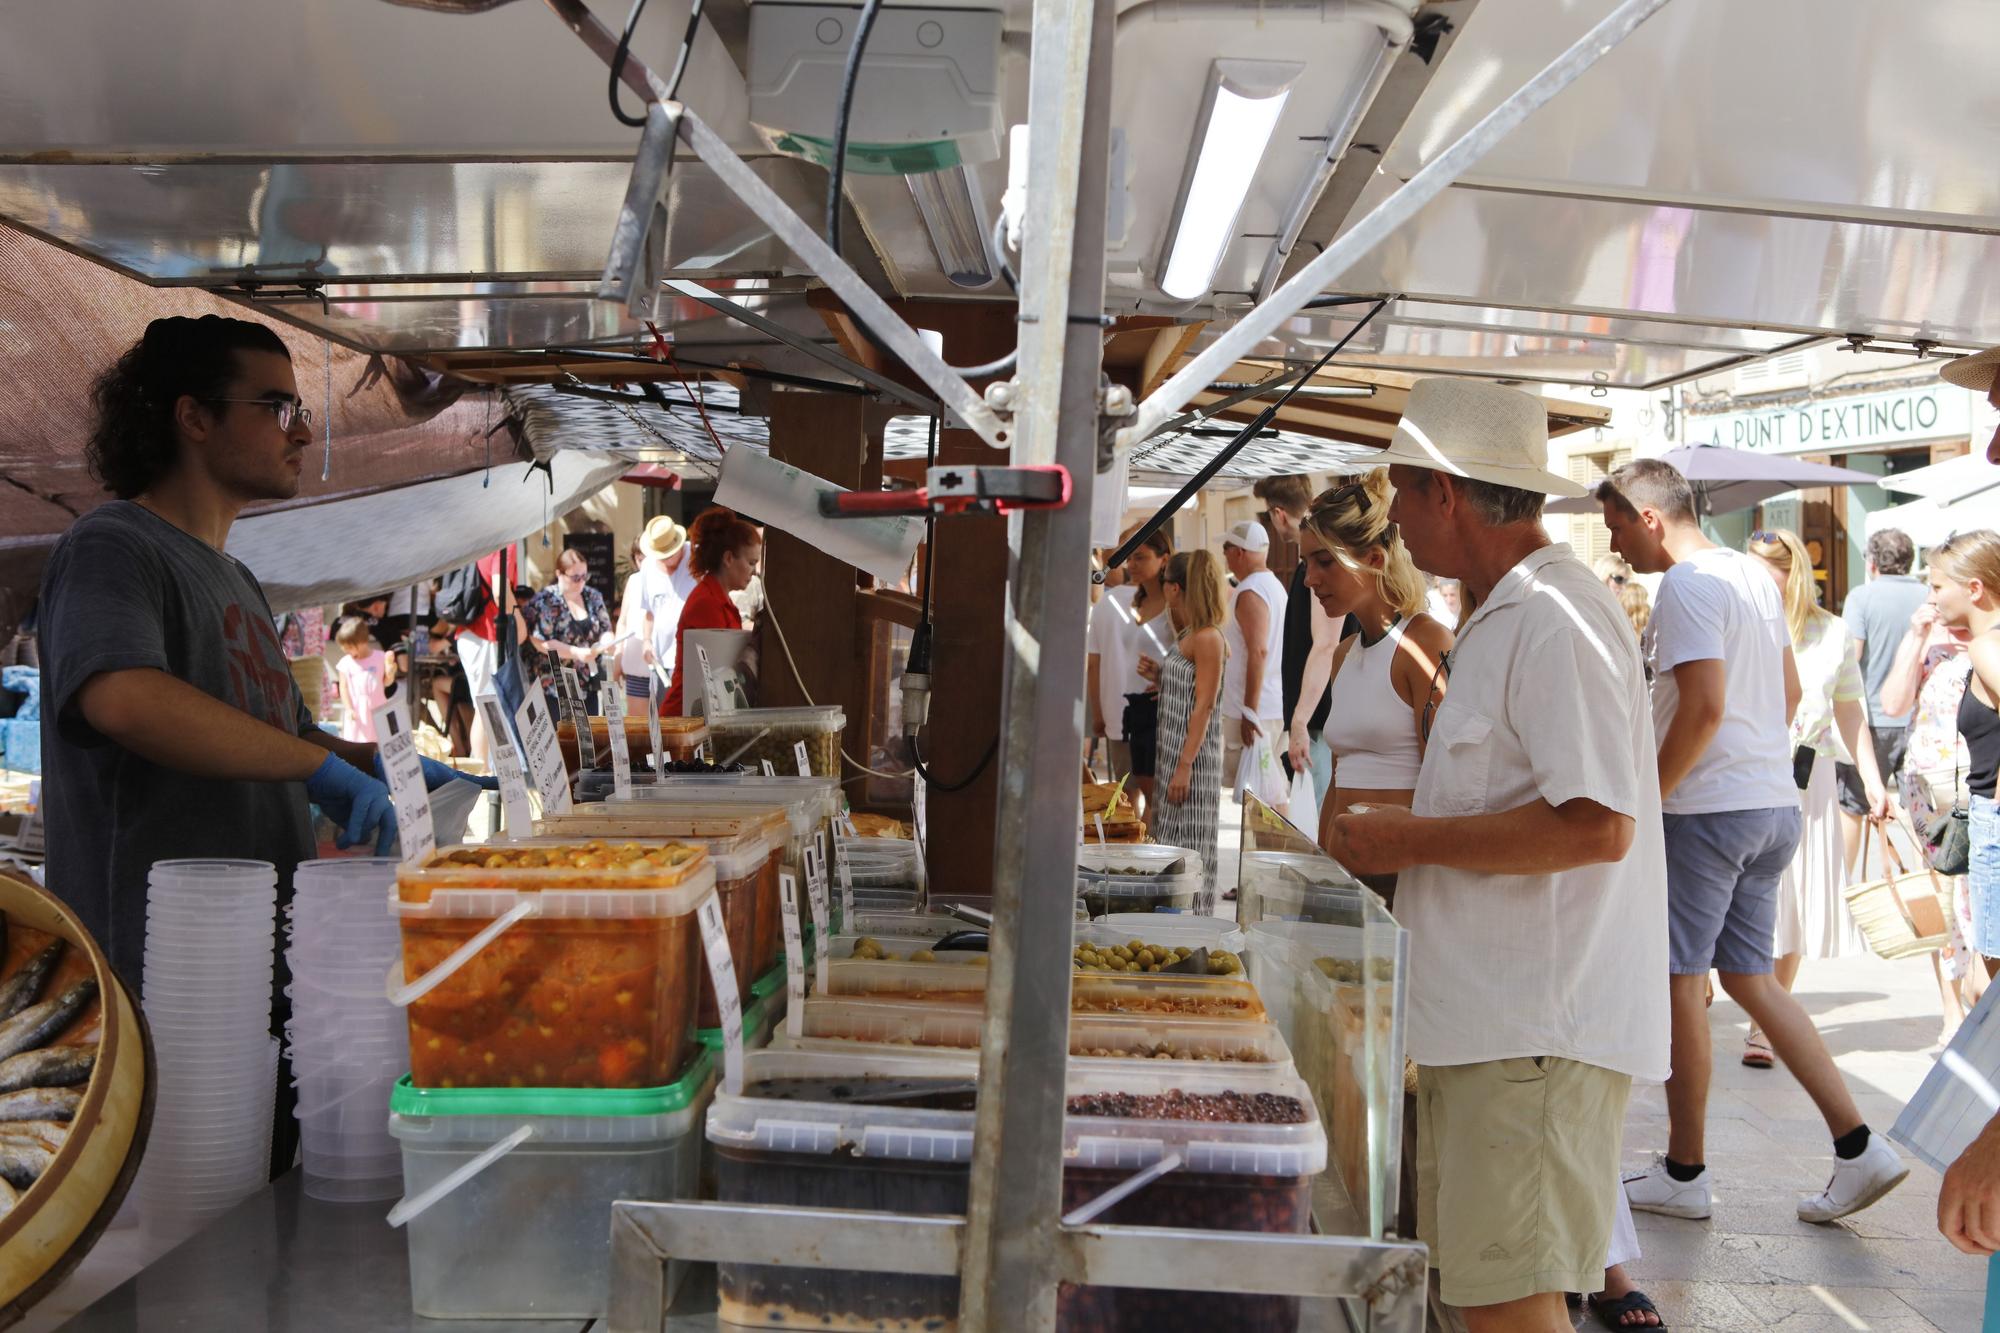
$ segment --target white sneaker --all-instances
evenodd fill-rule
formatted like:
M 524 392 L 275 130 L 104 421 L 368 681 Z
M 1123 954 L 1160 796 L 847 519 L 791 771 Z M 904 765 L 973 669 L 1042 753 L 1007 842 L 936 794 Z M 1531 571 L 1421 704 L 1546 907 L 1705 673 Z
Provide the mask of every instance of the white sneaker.
M 1867 1208 L 1880 1200 L 1908 1176 L 1909 1170 L 1885 1138 L 1872 1132 L 1868 1145 L 1862 1154 L 1851 1160 L 1836 1159 L 1832 1176 L 1826 1189 L 1819 1194 L 1801 1199 L 1796 1213 L 1801 1220 L 1818 1223 L 1829 1222 Z
M 1709 1179 L 1705 1168 L 1694 1180 L 1686 1182 L 1677 1181 L 1667 1172 L 1665 1155 L 1661 1153 L 1650 1167 L 1639 1173 L 1624 1177 L 1624 1186 L 1629 1206 L 1634 1210 L 1687 1219 L 1701 1220 L 1711 1217 L 1712 1200 Z

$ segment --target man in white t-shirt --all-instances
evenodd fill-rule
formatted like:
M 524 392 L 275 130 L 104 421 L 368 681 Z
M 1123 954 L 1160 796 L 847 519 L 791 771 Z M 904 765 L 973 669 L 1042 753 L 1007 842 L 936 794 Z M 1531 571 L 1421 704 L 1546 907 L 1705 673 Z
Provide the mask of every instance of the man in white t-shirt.
M 1224 631 L 1226 658 L 1221 692 L 1224 750 L 1223 779 L 1233 785 L 1243 751 L 1261 736 L 1276 736 L 1284 723 L 1281 667 L 1287 594 L 1283 584 L 1267 569 L 1269 535 L 1259 522 L 1250 519 L 1231 526 L 1223 540 L 1224 561 L 1236 583 Z
M 1447 1304 L 1464 1309 L 1473 1331 L 1567 1329 L 1562 1293 L 1602 1286 L 1617 1203 L 1623 1122 L 1633 1078 L 1657 1082 L 1669 1073 L 1667 997 L 1655 979 L 1667 966 L 1666 879 L 1653 765 L 1653 725 L 1638 646 L 1619 604 L 1567 546 L 1552 543 L 1540 521 L 1546 494 L 1583 495 L 1583 488 L 1547 471 L 1548 427 L 1541 399 L 1470 379 L 1418 379 L 1385 457 L 1395 492 L 1390 516 L 1419 568 L 1461 580 L 1471 611 L 1420 715 L 1428 745 L 1410 808 L 1384 804 L 1331 820 L 1328 851 L 1358 874 L 1397 874 L 1396 915 L 1409 931 L 1407 1051 L 1418 1067 L 1418 1220 Z
M 1874 1204 L 1908 1174 L 1889 1143 L 1870 1133 L 1810 1018 L 1772 976 L 1777 884 L 1801 837 L 1801 810 L 1792 771 L 1788 725 L 1802 695 L 1782 602 L 1770 574 L 1749 556 L 1712 544 L 1698 526 L 1691 487 L 1677 469 L 1655 458 L 1619 467 L 1597 490 L 1614 548 L 1638 573 L 1663 573 L 1649 626 L 1658 765 L 1667 855 L 1674 1069 L 1667 1086 L 1670 1142 L 1658 1163 L 1625 1183 L 1633 1208 L 1685 1218 L 1708 1218 L 1712 1195 L 1704 1157 L 1705 1112 L 1712 1064 L 1705 981 L 1711 967 L 1817 1105 L 1835 1139 L 1836 1166 L 1826 1190 L 1798 1202 L 1800 1219 L 1824 1223 Z

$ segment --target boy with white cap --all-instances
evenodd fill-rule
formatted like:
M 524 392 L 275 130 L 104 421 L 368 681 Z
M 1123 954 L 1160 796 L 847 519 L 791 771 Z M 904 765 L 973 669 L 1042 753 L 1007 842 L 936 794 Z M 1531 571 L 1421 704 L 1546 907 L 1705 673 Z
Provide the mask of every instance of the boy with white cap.
M 1637 642 L 1617 601 L 1566 545 L 1553 544 L 1539 522 L 1546 494 L 1583 495 L 1583 488 L 1547 471 L 1547 426 L 1542 402 L 1518 391 L 1462 379 L 1420 379 L 1383 459 L 1396 490 L 1390 515 L 1419 567 L 1458 581 L 1470 607 L 1423 715 L 1427 747 L 1412 805 L 1340 814 L 1331 822 L 1328 851 L 1357 873 L 1398 873 L 1397 911 L 1410 933 L 1408 1051 L 1418 1067 L 1418 1218 L 1446 1303 L 1461 1309 L 1470 1330 L 1568 1330 L 1563 1293 L 1600 1287 L 1616 1210 L 1623 1120 L 1632 1079 L 1664 1080 L 1668 1072 L 1666 883 L 1650 704 Z
M 1281 667 L 1287 591 L 1268 567 L 1269 535 L 1259 522 L 1248 520 L 1233 525 L 1223 538 L 1223 558 L 1235 583 L 1224 633 L 1227 656 L 1221 693 L 1224 743 L 1223 774 L 1233 784 L 1243 751 L 1261 736 L 1275 736 L 1284 719 Z

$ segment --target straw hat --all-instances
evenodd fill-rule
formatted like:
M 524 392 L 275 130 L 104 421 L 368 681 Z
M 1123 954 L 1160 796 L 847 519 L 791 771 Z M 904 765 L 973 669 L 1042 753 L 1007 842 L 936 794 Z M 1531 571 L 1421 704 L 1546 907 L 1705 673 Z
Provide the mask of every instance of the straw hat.
M 671 559 L 683 546 L 687 537 L 686 530 L 671 517 L 663 515 L 652 519 L 647 525 L 640 539 L 641 550 L 648 558 Z
M 1990 393 L 2000 372 L 2000 346 L 1976 354 L 1949 361 L 1940 370 L 1940 377 L 1947 383 L 1984 393 Z
M 1411 386 L 1404 411 L 1388 447 L 1372 461 L 1423 468 L 1517 489 L 1571 497 L 1585 496 L 1587 488 L 1547 470 L 1548 424 L 1542 400 L 1519 390 L 1465 378 L 1431 377 L 1418 380 Z

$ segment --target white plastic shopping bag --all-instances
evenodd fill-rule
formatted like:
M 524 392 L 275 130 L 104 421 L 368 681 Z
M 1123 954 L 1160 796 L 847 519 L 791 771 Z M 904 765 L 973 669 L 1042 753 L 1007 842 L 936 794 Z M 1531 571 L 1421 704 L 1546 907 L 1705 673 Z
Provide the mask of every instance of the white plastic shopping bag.
M 1274 808 L 1284 808 L 1290 795 L 1286 779 L 1268 736 L 1260 733 L 1254 743 L 1244 747 L 1236 776 L 1236 788 L 1239 796 L 1245 793 L 1253 795 Z
M 1286 817 L 1294 827 L 1317 840 L 1319 817 L 1319 805 L 1312 774 L 1309 769 L 1295 772 L 1290 783 Z

